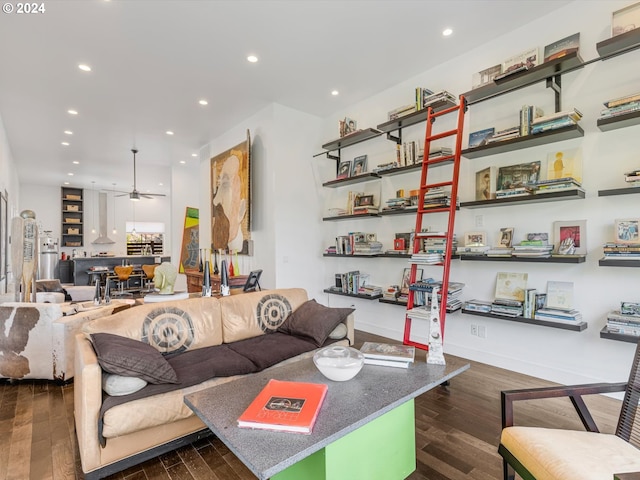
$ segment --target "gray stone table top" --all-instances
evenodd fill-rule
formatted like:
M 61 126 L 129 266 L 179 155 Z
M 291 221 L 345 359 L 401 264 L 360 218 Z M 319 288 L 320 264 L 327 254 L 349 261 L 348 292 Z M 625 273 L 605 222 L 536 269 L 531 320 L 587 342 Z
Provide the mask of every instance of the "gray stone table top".
M 447 366 L 427 364 L 424 359 L 418 360 L 407 369 L 402 368 L 367 365 L 351 380 L 344 382 L 331 381 L 321 374 L 309 358 L 253 374 L 185 396 L 184 401 L 228 448 L 259 478 L 265 480 L 373 420 L 468 369 L 469 365 L 459 360 L 447 358 Z M 237 427 L 237 419 L 271 378 L 281 380 L 328 384 L 328 390 L 311 435 L 293 433 L 241 428 Z

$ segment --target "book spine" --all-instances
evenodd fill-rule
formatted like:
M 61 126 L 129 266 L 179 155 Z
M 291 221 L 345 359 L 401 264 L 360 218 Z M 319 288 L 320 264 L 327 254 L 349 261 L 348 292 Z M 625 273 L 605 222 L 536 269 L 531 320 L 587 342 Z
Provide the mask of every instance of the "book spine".
M 636 101 L 640 101 L 640 92 L 639 94 L 635 94 L 630 96 L 612 100 L 609 101 L 604 103 L 604 106 L 610 108 L 622 105 Z

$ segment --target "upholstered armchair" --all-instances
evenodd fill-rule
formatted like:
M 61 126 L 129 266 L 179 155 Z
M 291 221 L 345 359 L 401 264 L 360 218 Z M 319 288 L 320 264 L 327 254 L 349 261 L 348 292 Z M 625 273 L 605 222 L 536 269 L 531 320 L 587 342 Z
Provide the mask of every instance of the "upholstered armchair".
M 504 480 L 514 480 L 514 471 L 524 480 L 614 480 L 614 474 L 640 472 L 640 419 L 636 422 L 636 415 L 640 398 L 640 343 L 636 350 L 628 382 L 624 383 L 606 383 L 502 391 L 502 430 L 499 452 L 503 458 Z M 586 431 L 578 431 L 549 428 L 514 426 L 514 401 L 559 397 L 569 397 Z M 600 433 L 597 426 L 584 401 L 582 396 L 625 391 L 617 427 L 614 434 Z M 620 476 L 615 478 L 640 478 L 634 476 Z

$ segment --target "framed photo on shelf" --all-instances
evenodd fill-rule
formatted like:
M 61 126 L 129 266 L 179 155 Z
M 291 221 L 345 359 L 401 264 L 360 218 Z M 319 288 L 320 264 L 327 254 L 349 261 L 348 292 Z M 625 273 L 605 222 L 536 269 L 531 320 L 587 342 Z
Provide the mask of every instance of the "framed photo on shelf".
M 640 224 L 640 218 L 627 218 L 625 219 L 616 219 L 614 232 L 615 234 L 615 243 L 628 244 L 640 244 L 640 236 L 639 232 Z
M 373 206 L 374 204 L 374 195 L 362 195 L 356 198 L 356 206 Z
M 367 155 L 363 155 L 354 158 L 352 166 L 351 175 L 349 176 L 353 177 L 367 172 Z
M 466 232 L 464 238 L 464 246 L 486 246 L 486 232 L 481 232 L 475 231 L 473 232 Z
M 357 123 L 355 120 L 348 117 L 345 117 L 344 122 L 344 135 L 348 135 L 356 132 L 357 130 Z
M 514 229 L 510 227 L 501 228 L 499 234 L 499 238 L 498 247 L 512 247 L 513 237 L 513 231 Z
M 405 294 L 409 294 L 411 267 L 407 268 L 404 268 L 401 284 L 401 293 Z M 423 276 L 423 269 L 417 269 L 416 276 L 415 280 L 418 281 L 422 280 Z
M 575 249 L 572 253 L 579 255 L 587 255 L 586 228 L 586 220 L 577 220 L 575 221 L 557 221 L 553 223 L 554 253 L 561 253 L 561 246 L 573 242 Z
M 508 300 L 524 302 L 526 287 L 527 289 L 528 273 L 498 272 L 497 275 L 496 282 L 495 299 Z
M 338 173 L 336 178 L 338 179 L 342 179 L 347 178 L 350 176 L 351 168 L 351 163 L 350 159 L 345 161 L 341 161 L 338 168 Z
M 581 148 L 576 148 L 574 149 L 568 149 L 549 153 L 547 157 L 547 180 L 566 178 L 572 178 L 581 184 L 582 180 L 582 169 Z
M 576 33 L 545 46 L 544 49 L 544 63 L 567 55 L 579 51 L 580 37 L 580 33 Z
M 524 187 L 528 185 L 535 184 L 540 178 L 540 174 L 541 162 L 539 161 L 501 167 L 498 170 L 497 190 L 506 190 Z
M 547 293 L 545 307 L 554 309 L 567 310 L 571 310 L 574 308 L 573 299 L 573 289 L 574 285 L 573 282 L 553 281 L 547 281 Z
M 476 172 L 476 201 L 489 200 L 496 198 L 497 170 L 498 172 L 497 166 L 491 166 Z

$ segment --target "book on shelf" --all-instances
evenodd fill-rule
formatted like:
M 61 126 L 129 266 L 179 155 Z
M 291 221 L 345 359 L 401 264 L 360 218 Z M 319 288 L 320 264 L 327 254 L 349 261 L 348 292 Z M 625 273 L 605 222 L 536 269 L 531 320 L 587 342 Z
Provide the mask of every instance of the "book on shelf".
M 536 311 L 533 318 L 540 320 L 545 320 L 554 322 L 558 322 L 575 323 L 582 320 L 582 316 L 580 312 L 576 310 L 562 310 L 547 308 L 541 308 Z
M 574 121 L 574 123 L 580 121 L 583 115 L 580 111 L 575 108 L 574 109 L 562 111 L 536 118 L 531 121 L 531 125 L 534 126 L 539 124 L 543 124 L 553 120 L 560 120 L 569 119 Z
M 551 152 L 547 155 L 547 170 L 546 177 L 548 183 L 537 184 L 538 189 L 542 185 L 549 185 L 551 181 L 558 181 L 558 183 L 567 183 L 567 181 L 574 181 L 581 185 L 582 179 L 582 157 L 580 148 L 558 150 Z
M 496 197 L 498 192 L 506 190 L 525 189 L 530 188 L 531 185 L 535 185 L 540 176 L 541 162 L 538 161 L 506 166 L 498 168 L 497 189 Z
M 544 46 L 544 62 L 546 62 L 560 58 L 575 52 L 579 52 L 580 34 L 579 32 Z
M 547 281 L 547 294 L 545 307 L 558 310 L 572 310 L 574 306 L 573 303 L 573 282 L 555 281 Z
M 525 136 L 531 134 L 531 128 L 533 121 L 544 116 L 544 111 L 539 107 L 531 105 L 525 105 L 521 108 L 519 117 L 520 119 L 519 130 L 520 136 Z
M 640 101 L 637 101 L 615 107 L 604 109 L 602 110 L 599 118 L 601 119 L 613 117 L 630 113 L 640 110 Z
M 476 201 L 496 199 L 496 189 L 498 174 L 498 168 L 495 166 L 490 166 L 476 172 L 476 193 L 475 197 Z
M 328 388 L 326 384 L 283 381 L 270 379 L 266 386 L 259 393 L 237 420 L 239 427 L 244 428 L 262 429 L 297 433 L 310 434 L 317 419 L 318 414 L 327 392 Z
M 405 105 L 400 107 L 399 107 L 388 112 L 388 121 L 396 120 L 400 118 L 415 112 L 417 107 L 414 105 Z
M 402 363 L 406 363 L 406 364 L 414 362 L 415 354 L 415 347 L 411 346 L 373 342 L 364 342 L 360 350 L 365 359 L 365 364 L 372 360 Z
M 434 93 L 434 92 L 427 88 L 421 87 L 415 87 L 415 110 L 421 110 L 427 106 L 426 101 L 427 98 Z
M 507 59 L 502 64 L 502 73 L 496 76 L 494 80 L 499 80 L 522 71 L 525 71 L 538 65 L 539 61 L 539 52 L 537 47 L 522 52 Z
M 492 83 L 496 77 L 502 73 L 502 64 L 497 64 L 482 70 L 472 75 L 472 88 L 475 89 L 487 84 Z
M 488 301 L 481 300 L 475 299 L 471 299 L 473 300 L 466 301 L 464 306 L 465 310 L 473 311 L 477 312 L 486 313 L 491 313 L 491 308 L 492 302 Z
M 450 102 L 456 104 L 457 102 L 457 98 L 446 90 L 443 90 L 429 95 L 423 99 L 423 108 L 427 108 L 427 107 L 439 102 L 444 101 Z
M 502 272 L 498 272 L 496 280 L 495 297 L 496 300 L 505 300 L 523 302 L 524 300 L 525 291 L 527 287 L 528 273 Z
M 630 103 L 640 101 L 640 93 L 637 93 L 622 97 L 621 97 L 604 102 L 603 105 L 608 108 L 612 108 L 616 107 Z
M 486 144 L 488 139 L 493 136 L 495 132 L 495 128 L 491 127 L 493 128 L 488 128 L 470 133 L 469 136 L 468 148 L 475 148 Z

